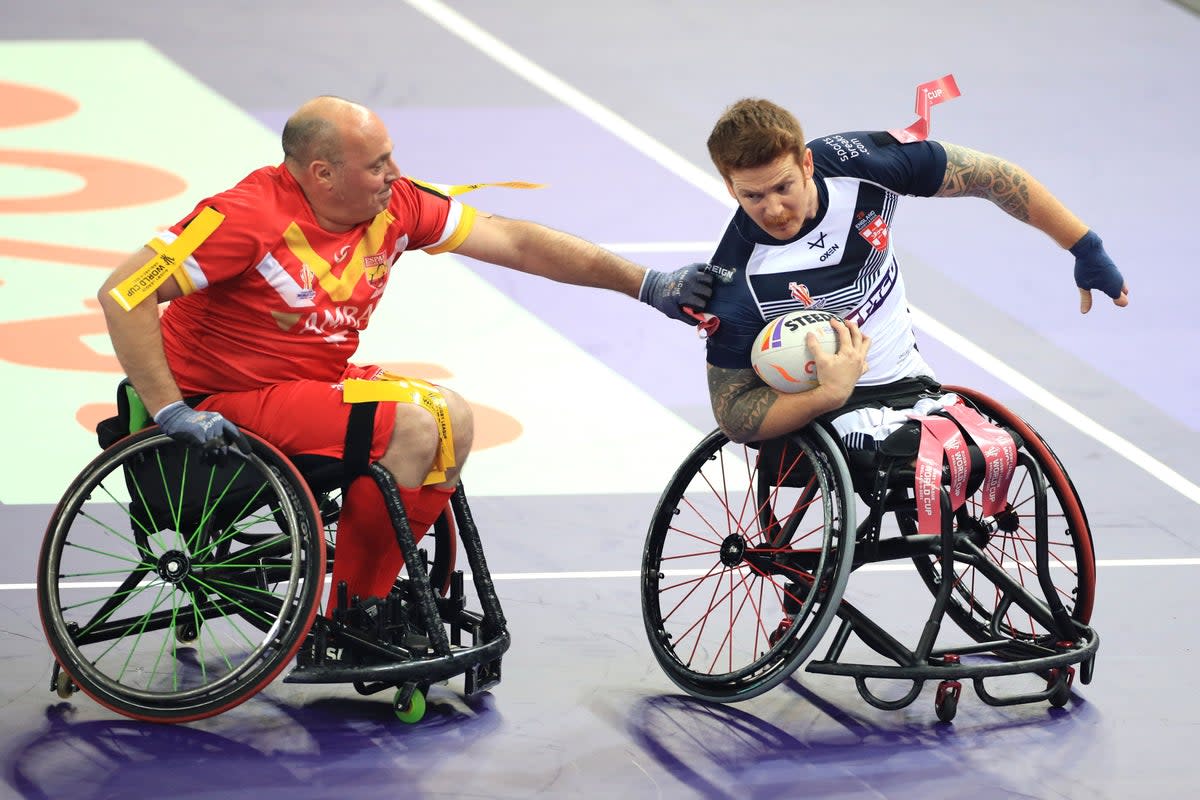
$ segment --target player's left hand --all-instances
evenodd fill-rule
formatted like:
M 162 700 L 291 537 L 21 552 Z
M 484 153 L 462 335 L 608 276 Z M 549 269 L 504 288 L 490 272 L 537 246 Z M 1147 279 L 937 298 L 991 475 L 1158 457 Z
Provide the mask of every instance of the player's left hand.
M 1080 293 L 1080 313 L 1088 313 L 1092 306 L 1091 290 L 1098 289 L 1112 298 L 1115 306 L 1124 307 L 1128 305 L 1128 288 L 1120 272 L 1104 249 L 1102 241 L 1094 231 L 1089 230 L 1069 251 L 1075 256 L 1074 278 Z
M 683 311 L 685 306 L 696 312 L 704 311 L 712 295 L 713 277 L 707 264 L 696 263 L 669 273 L 655 270 L 647 270 L 639 294 L 639 300 L 659 310 L 668 317 L 694 325 L 698 324 L 700 317 Z

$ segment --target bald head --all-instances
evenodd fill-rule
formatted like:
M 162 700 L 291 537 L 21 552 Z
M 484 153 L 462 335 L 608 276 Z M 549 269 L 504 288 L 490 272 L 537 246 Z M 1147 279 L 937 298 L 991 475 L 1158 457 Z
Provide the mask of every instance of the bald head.
M 343 150 L 348 136 L 353 136 L 367 124 L 371 116 L 370 110 L 358 104 L 335 96 L 320 96 L 305 103 L 289 118 L 283 129 L 282 143 L 285 159 L 294 166 L 302 168 L 315 161 L 324 161 L 334 165 L 340 164 L 343 158 Z

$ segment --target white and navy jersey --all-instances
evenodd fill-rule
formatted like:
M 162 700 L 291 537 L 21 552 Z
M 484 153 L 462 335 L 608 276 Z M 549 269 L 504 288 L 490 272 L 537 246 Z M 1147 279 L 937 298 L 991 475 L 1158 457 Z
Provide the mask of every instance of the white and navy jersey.
M 906 377 L 934 374 L 917 351 L 903 283 L 894 250 L 894 220 L 900 195 L 931 196 L 941 187 L 947 160 L 943 147 L 933 140 L 901 144 L 886 132 L 847 132 L 808 142 L 815 164 L 814 179 L 819 199 L 818 213 L 795 237 L 785 241 L 771 238 L 738 207 L 710 262 L 718 269 L 709 312 L 721 319 L 718 328 L 707 340 L 707 361 L 722 368 L 751 368 L 750 354 L 754 339 L 766 322 L 787 312 L 808 308 L 821 309 L 857 322 L 865 334 L 872 337 L 867 371 L 859 381 L 863 386 L 887 383 Z

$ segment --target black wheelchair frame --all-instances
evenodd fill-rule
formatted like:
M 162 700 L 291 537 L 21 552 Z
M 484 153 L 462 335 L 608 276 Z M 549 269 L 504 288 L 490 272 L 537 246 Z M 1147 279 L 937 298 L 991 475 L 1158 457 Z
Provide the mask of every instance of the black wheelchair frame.
M 955 718 L 963 680 L 971 680 L 978 696 L 991 706 L 1046 701 L 1058 708 L 1068 703 L 1078 663 L 1083 684 L 1091 681 L 1099 637 L 1089 625 L 1095 590 L 1095 560 L 1087 519 L 1075 488 L 1054 453 L 1028 424 L 981 392 L 946 385 L 994 423 L 1010 432 L 1019 446 L 1017 468 L 1002 511 L 985 517 L 978 494 L 978 473 L 962 507 L 952 511 L 946 486 L 941 487 L 941 533 L 918 534 L 911 452 L 850 454 L 826 420 L 820 420 L 789 436 L 755 445 L 734 445 L 718 429 L 707 436 L 684 461 L 661 496 L 646 538 L 641 574 L 643 618 L 651 650 L 669 678 L 688 694 L 710 701 L 738 703 L 776 687 L 809 659 L 837 619 L 826 655 L 807 664 L 807 672 L 852 677 L 862 699 L 885 711 L 905 708 L 918 698 L 926 681 L 938 681 L 934 712 L 945 723 Z M 908 559 L 935 599 L 915 644 L 908 647 L 844 598 L 850 574 L 863 566 Z M 968 641 L 937 645 L 947 616 L 967 635 Z M 843 662 L 852 634 L 876 661 Z M 1034 688 L 1013 689 L 1011 676 L 1036 675 Z M 855 519 L 860 502 L 867 510 L 860 525 Z M 993 690 L 999 677 L 1006 691 Z
M 357 603 L 342 590 L 330 616 L 319 613 L 335 553 L 334 539 L 344 472 L 338 460 L 300 457 L 292 461 L 266 441 L 247 431 L 252 453 L 204 464 L 199 450 L 177 443 L 152 425 L 118 437 L 74 479 L 51 516 L 39 555 L 37 578 L 39 613 L 54 660 L 50 689 L 66 699 L 79 689 L 110 710 L 137 719 L 176 724 L 213 716 L 243 703 L 275 679 L 299 652 L 302 664 L 284 679 L 291 683 L 351 683 L 361 695 L 396 688 L 393 705 L 400 720 L 420 720 L 430 685 L 463 674 L 467 697 L 497 685 L 510 638 L 462 485 L 432 532 L 433 556 L 416 544 L 391 473 L 374 463 L 369 472 L 382 491 L 406 568 L 369 625 L 347 623 Z M 116 425 L 121 434 L 146 422 L 122 384 Z M 460 541 L 467 556 L 480 613 L 468 609 L 463 572 L 453 569 Z M 352 651 L 352 659 L 325 658 L 330 649 Z

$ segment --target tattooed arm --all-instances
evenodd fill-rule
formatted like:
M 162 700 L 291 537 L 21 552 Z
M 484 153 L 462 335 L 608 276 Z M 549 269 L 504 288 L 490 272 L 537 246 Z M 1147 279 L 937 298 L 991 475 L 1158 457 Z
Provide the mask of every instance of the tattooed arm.
M 741 443 L 770 439 L 801 428 L 819 415 L 839 408 L 846 402 L 867 365 L 866 358 L 870 342 L 853 323 L 844 324 L 833 321 L 839 337 L 839 348 L 837 354 L 828 354 L 810 345 L 815 352 L 814 361 L 819 384 L 813 389 L 799 393 L 781 393 L 763 383 L 752 369 L 730 369 L 708 365 L 708 380 L 713 413 L 723 432 L 733 441 Z
M 1087 226 L 1069 210 L 1040 183 L 1021 167 L 995 156 L 952 144 L 941 142 L 948 159 L 942 186 L 934 196 L 943 197 L 981 197 L 989 200 L 1017 219 L 1043 231 L 1065 249 L 1069 249 L 1078 242 L 1088 230 Z
M 941 147 L 946 149 L 946 175 L 935 197 L 982 197 L 990 200 L 1012 216 L 1032 225 L 1056 241 L 1064 249 L 1069 249 L 1087 233 L 1087 226 L 1031 175 L 1013 163 L 978 151 L 943 142 Z
M 1015 218 L 1041 230 L 1076 257 L 1075 279 L 1080 291 L 1080 312 L 1087 313 L 1092 306 L 1091 289 L 1098 289 L 1109 295 L 1118 307 L 1128 306 L 1128 287 L 1104 249 L 1098 236 L 1023 168 L 997 157 L 948 143 L 942 142 L 948 160 L 941 187 L 934 195 L 940 197 L 982 197 L 988 199 Z

